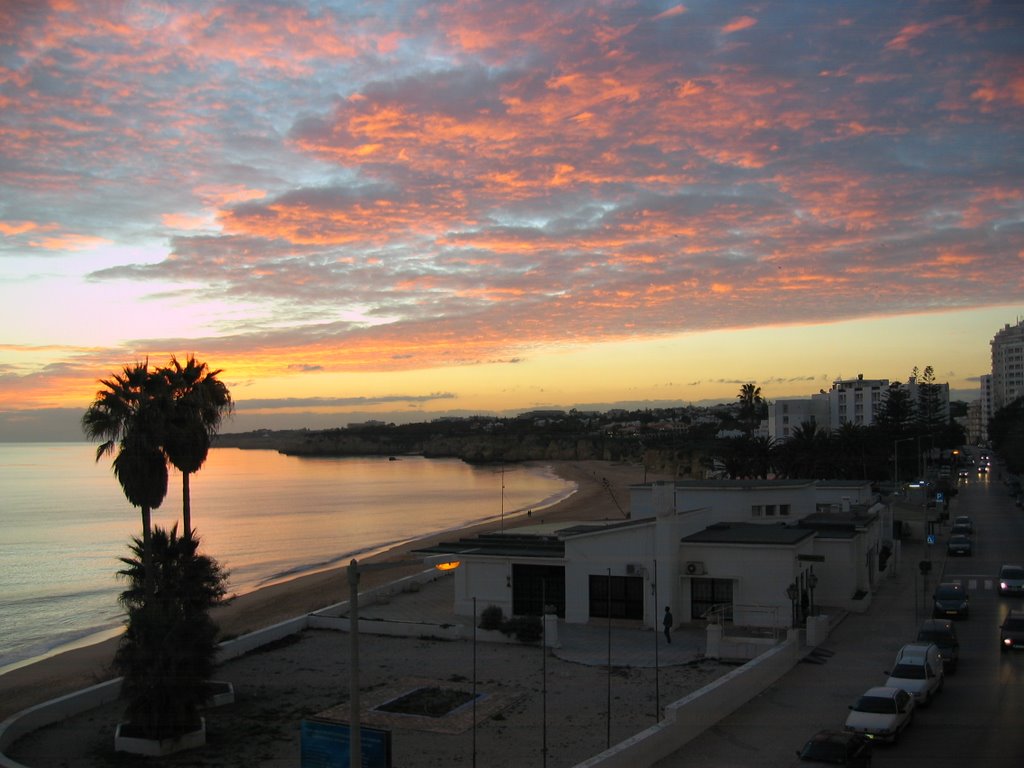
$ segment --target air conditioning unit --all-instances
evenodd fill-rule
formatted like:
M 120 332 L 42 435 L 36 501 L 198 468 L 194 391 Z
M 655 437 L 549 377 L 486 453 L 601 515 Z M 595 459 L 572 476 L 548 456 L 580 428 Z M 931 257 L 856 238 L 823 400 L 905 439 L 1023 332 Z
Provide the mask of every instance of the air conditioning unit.
M 700 561 L 688 561 L 685 565 L 685 573 L 690 576 L 703 575 L 707 572 L 706 571 L 704 563 Z

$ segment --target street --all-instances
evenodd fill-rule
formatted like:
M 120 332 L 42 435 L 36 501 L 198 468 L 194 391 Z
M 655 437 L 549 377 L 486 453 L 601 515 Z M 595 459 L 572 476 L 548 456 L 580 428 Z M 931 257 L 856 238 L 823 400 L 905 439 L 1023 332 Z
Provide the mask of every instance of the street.
M 994 477 L 969 478 L 950 505 L 950 516 L 970 515 L 976 524 L 974 556 L 955 559 L 945 557 L 948 525 L 942 527 L 930 555 L 934 565 L 926 588 L 917 564 L 925 555 L 923 542 L 904 542 L 904 552 L 894 578 L 884 580 L 866 614 L 851 614 L 837 627 L 822 648 L 830 655 L 820 663 L 802 663 L 768 690 L 674 754 L 654 764 L 660 768 L 714 768 L 799 765 L 794 752 L 819 729 L 842 729 L 851 703 L 869 687 L 882 684 L 900 646 L 915 639 L 918 622 L 930 615 L 930 593 L 939 580 L 961 580 L 970 595 L 971 616 L 956 623 L 961 645 L 960 665 L 931 706 L 920 709 L 898 744 L 875 747 L 874 766 L 900 766 L 1016 768 L 1024 758 L 1024 729 L 1020 729 L 1020 714 L 1024 709 L 1024 652 L 1000 653 L 998 641 L 1000 620 L 1011 607 L 1024 608 L 1024 600 L 999 597 L 995 577 L 1002 562 L 1024 562 L 1024 512 L 1015 506 L 1004 484 Z

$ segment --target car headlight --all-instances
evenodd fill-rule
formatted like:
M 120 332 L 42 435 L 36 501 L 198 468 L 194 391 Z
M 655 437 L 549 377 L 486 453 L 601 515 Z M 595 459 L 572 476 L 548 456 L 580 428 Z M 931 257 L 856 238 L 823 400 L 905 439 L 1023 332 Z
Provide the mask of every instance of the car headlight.
M 1004 581 L 1000 581 L 1000 589 L 1005 590 L 1008 588 L 1008 584 Z

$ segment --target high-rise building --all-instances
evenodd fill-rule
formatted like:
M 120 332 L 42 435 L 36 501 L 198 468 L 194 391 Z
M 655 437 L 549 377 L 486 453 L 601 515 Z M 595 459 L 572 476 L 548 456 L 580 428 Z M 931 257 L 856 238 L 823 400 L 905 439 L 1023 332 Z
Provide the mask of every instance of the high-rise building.
M 862 426 L 870 426 L 875 423 L 876 416 L 888 393 L 889 379 L 866 380 L 861 373 L 856 379 L 835 380 L 828 394 L 829 406 L 829 428 L 836 429 L 846 423 Z
M 992 390 L 992 414 L 1020 397 L 1024 396 L 1024 320 L 1019 319 L 1015 325 L 1006 324 L 1004 328 L 996 333 L 991 342 L 992 368 L 991 380 Z

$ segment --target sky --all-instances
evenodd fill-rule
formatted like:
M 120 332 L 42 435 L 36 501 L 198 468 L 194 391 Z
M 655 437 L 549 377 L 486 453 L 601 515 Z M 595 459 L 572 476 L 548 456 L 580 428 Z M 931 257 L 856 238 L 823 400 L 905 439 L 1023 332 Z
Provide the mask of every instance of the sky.
M 366 418 L 417 422 L 442 415 L 735 401 L 741 384 L 754 381 L 768 399 L 807 396 L 853 375 L 901 380 L 928 365 L 965 400 L 991 368 L 989 342 L 998 330 L 1024 316 L 1024 17 L 1016 2 L 505 1 L 451 2 L 7 0 L 0 7 L 0 439 L 80 439 L 78 420 L 105 377 L 138 360 L 158 365 L 193 354 L 220 372 L 237 405 L 224 430 L 339 426 Z

